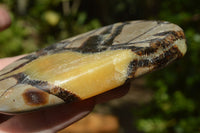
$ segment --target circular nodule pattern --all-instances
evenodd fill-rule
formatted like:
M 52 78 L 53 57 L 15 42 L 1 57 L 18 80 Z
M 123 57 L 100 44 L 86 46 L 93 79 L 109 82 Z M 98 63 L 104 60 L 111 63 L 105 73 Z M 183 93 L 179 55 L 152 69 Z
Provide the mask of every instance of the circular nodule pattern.
M 44 105 L 48 103 L 49 98 L 49 94 L 48 93 L 36 88 L 30 88 L 26 89 L 22 95 L 24 100 L 27 105 L 34 106 Z

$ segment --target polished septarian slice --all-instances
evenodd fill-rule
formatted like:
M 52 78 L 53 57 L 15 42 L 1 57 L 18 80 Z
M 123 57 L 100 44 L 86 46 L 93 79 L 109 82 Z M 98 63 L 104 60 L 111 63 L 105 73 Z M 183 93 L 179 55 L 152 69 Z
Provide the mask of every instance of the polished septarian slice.
M 0 73 L 0 112 L 9 113 L 19 113 L 55 105 L 74 102 L 86 99 L 97 95 L 120 86 L 130 79 L 135 78 L 142 75 L 165 66 L 178 58 L 182 57 L 185 53 L 187 48 L 186 47 L 184 34 L 181 28 L 176 25 L 167 22 L 155 21 L 130 21 L 132 22 L 118 23 L 85 33 L 80 35 L 60 42 L 36 52 L 28 55 L 22 58 L 3 69 Z

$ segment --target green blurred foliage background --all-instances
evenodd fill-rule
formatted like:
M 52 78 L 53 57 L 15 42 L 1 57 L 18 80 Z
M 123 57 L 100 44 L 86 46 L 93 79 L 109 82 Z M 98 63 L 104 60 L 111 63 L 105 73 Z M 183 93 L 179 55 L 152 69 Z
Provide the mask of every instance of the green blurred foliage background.
M 66 38 L 85 32 L 89 30 L 120 21 L 124 21 L 140 19 L 155 20 L 166 20 L 177 24 L 183 28 L 186 35 L 188 47 L 188 52 L 184 58 L 164 69 L 146 76 L 147 82 L 146 86 L 150 87 L 154 92 L 153 100 L 146 104 L 142 104 L 137 108 L 132 108 L 133 116 L 137 118 L 133 125 L 137 128 L 138 132 L 153 133 L 195 133 L 200 132 L 200 60 L 200 0 L 125 0 L 51 0 L 0 0 L 0 4 L 9 10 L 12 18 L 12 24 L 10 28 L 0 33 L 0 57 L 14 56 L 17 55 L 31 52 Z

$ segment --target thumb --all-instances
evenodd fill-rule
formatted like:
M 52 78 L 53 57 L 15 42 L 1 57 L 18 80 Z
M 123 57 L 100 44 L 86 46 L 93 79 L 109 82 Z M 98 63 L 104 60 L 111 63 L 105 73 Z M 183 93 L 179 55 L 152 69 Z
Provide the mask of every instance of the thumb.
M 0 31 L 1 31 L 9 27 L 11 23 L 11 19 L 9 14 L 6 10 L 5 8 L 1 7 L 0 8 Z

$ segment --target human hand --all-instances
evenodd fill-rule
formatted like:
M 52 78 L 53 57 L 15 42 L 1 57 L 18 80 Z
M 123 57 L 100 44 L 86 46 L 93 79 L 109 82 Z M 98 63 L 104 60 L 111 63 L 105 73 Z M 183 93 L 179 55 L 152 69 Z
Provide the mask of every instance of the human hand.
M 68 126 L 73 123 L 90 113 L 95 105 L 102 102 L 105 102 L 112 99 L 120 97 L 127 93 L 130 84 L 126 84 L 123 86 L 110 91 L 91 98 L 79 102 L 68 104 L 59 105 L 57 106 L 39 110 L 37 111 L 26 113 L 15 115 L 10 115 L 0 114 L 0 132 L 21 132 L 19 133 L 26 132 L 55 132 L 63 128 Z M 11 24 L 11 20 L 8 14 L 5 9 L 0 8 L 0 31 L 1 31 L 7 28 Z M 20 56 L 9 58 L 0 59 L 0 70 L 9 64 L 18 59 L 22 57 L 24 55 Z

